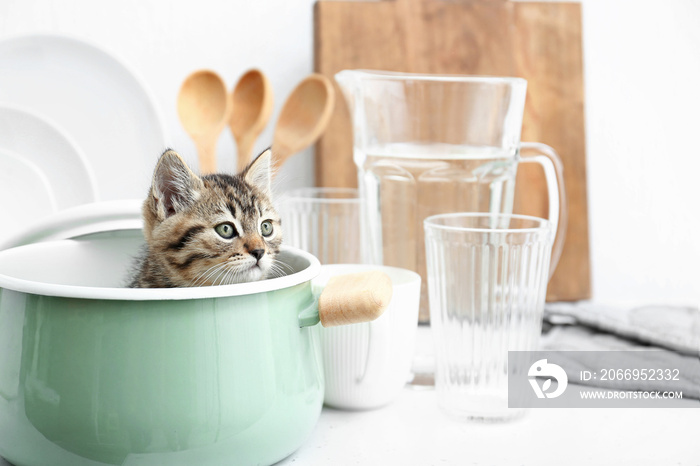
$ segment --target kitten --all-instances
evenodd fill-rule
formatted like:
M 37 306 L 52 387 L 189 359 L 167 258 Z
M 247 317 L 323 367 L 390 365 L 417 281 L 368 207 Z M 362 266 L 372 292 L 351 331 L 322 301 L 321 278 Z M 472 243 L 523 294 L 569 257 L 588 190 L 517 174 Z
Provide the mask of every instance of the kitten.
M 274 262 L 282 241 L 281 219 L 271 203 L 271 150 L 262 153 L 238 175 L 212 174 L 199 177 L 190 170 L 182 158 L 174 150 L 167 150 L 161 155 L 154 172 L 151 189 L 142 209 L 146 246 L 135 266 L 135 274 L 128 287 L 157 288 L 219 285 L 261 280 L 278 268 Z

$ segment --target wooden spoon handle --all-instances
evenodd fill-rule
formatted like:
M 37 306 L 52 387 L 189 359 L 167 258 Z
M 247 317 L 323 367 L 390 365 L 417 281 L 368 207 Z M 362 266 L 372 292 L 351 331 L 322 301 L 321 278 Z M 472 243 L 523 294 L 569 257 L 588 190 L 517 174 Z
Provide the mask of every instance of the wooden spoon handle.
M 237 168 L 238 172 L 242 172 L 247 166 L 251 161 L 251 155 L 255 141 L 255 137 L 243 137 L 237 140 Z
M 217 168 L 216 165 L 216 138 L 213 141 L 200 139 L 195 142 L 198 154 L 200 173 L 203 175 L 215 173 Z
M 358 273 L 334 276 L 330 278 L 319 299 L 318 310 L 321 323 L 324 327 L 329 327 L 371 321 L 381 316 L 388 306 L 392 296 L 393 291 L 391 279 L 386 273 L 379 271 L 370 271 Z
M 272 152 L 272 166 L 273 170 L 272 173 L 273 177 L 276 176 L 283 163 L 293 154 L 292 150 L 286 146 L 277 142 L 277 144 L 274 140 L 271 148 Z

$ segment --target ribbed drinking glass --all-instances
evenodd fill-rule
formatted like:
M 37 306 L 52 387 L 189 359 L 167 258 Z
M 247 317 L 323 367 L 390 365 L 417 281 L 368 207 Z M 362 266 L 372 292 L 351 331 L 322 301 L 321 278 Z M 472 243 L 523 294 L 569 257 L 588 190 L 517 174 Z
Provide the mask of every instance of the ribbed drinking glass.
M 285 244 L 302 249 L 315 255 L 322 264 L 349 264 L 362 262 L 360 232 L 360 201 L 357 189 L 347 188 L 302 188 L 289 191 L 281 198 L 279 211 L 281 216 Z
M 429 217 L 424 221 L 431 324 L 436 353 L 436 388 L 440 407 L 454 417 L 481 420 L 498 420 L 519 416 L 523 410 L 508 409 L 508 350 L 536 351 L 540 335 L 554 230 L 547 220 L 527 216 L 499 214 L 456 213 Z

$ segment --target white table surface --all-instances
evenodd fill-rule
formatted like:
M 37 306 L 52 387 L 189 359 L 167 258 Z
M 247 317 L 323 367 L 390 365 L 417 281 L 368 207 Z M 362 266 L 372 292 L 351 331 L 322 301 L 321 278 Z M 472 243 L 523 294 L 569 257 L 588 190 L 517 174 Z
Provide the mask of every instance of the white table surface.
M 700 466 L 700 411 L 696 401 L 684 400 L 678 404 L 687 408 L 665 409 L 548 409 L 530 410 L 523 418 L 503 424 L 486 424 L 454 421 L 437 409 L 435 391 L 405 389 L 395 402 L 376 411 L 348 412 L 325 408 L 314 431 L 301 448 L 277 466 L 304 465 L 535 465 L 650 465 Z M 0 466 L 11 465 L 0 458 Z
M 697 401 L 689 400 L 678 401 L 679 409 L 545 409 L 531 410 L 522 418 L 507 423 L 489 424 L 456 421 L 444 415 L 437 407 L 435 390 L 405 390 L 395 402 L 379 410 L 363 412 L 347 412 L 324 408 L 320 420 L 311 436 L 299 450 L 279 464 L 284 465 L 516 465 L 584 465 L 610 464 L 623 465 L 700 465 L 700 408 Z

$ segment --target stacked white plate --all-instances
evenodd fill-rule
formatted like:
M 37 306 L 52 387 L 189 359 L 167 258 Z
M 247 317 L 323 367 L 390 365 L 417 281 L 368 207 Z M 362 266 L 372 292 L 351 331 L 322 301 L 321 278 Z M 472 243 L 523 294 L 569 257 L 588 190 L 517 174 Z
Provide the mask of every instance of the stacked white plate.
M 139 199 L 145 196 L 156 160 L 165 147 L 165 133 L 161 117 L 154 100 L 141 80 L 128 67 L 108 53 L 82 40 L 58 35 L 29 35 L 0 40 L 0 182 L 0 242 L 32 228 L 53 212 L 100 200 Z

